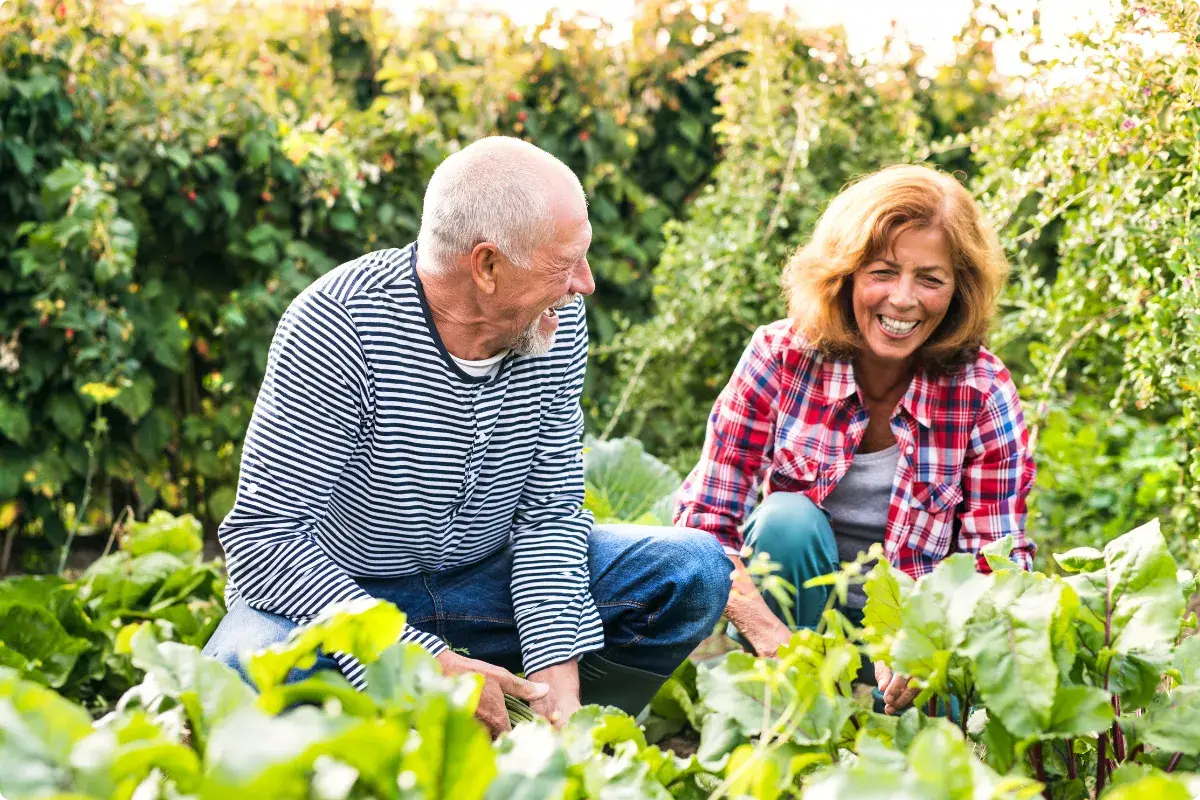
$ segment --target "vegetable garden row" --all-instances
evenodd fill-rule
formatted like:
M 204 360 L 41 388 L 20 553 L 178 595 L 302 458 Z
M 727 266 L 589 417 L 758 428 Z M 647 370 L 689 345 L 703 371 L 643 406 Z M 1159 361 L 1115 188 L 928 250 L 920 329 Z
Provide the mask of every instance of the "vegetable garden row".
M 586 706 L 562 730 L 515 715 L 515 730 L 493 743 L 472 714 L 481 684 L 471 677 L 446 678 L 420 647 L 394 644 L 405 617 L 380 600 L 333 608 L 282 645 L 254 654 L 247 664 L 259 692 L 197 649 L 222 615 L 220 564 L 202 562 L 198 523 L 159 512 L 121 532 L 118 549 L 75 578 L 25 577 L 0 581 L 0 794 L 8 798 L 500 798 L 948 798 L 1191 798 L 1200 791 L 1200 645 L 1187 604 L 1196 588 L 1193 574 L 1177 566 L 1155 521 L 1119 537 L 1100 550 L 1081 547 L 1055 557 L 1063 576 L 1023 572 L 1006 559 L 1005 540 L 990 548 L 991 575 L 978 574 L 972 556 L 956 554 L 916 584 L 881 560 L 865 572 L 866 556 L 829 578 L 837 594 L 862 581 L 869 600 L 861 629 L 831 607 L 818 630 L 801 630 L 774 660 L 739 652 L 681 666 L 637 720 L 614 709 Z M 671 471 L 627 441 L 590 444 L 588 464 L 589 505 L 604 518 L 652 520 Z M 864 655 L 911 676 L 924 688 L 914 707 L 898 717 L 876 713 L 865 689 L 854 682 Z M 352 652 L 368 665 L 365 695 L 331 672 L 284 685 L 289 669 L 311 665 L 318 649 Z M 952 697 L 967 715 L 944 715 Z

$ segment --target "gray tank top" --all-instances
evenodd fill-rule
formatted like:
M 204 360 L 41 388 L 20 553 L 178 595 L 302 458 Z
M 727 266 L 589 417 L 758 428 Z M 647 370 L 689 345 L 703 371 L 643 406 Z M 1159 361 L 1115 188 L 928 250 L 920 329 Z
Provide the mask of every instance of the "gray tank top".
M 839 561 L 852 561 L 872 544 L 884 541 L 890 501 L 899 457 L 899 445 L 896 444 L 884 450 L 871 453 L 856 453 L 846 473 L 825 500 L 823 506 L 829 515 L 837 546 Z M 865 594 L 860 587 L 851 587 L 848 597 L 849 608 L 861 608 L 865 603 Z

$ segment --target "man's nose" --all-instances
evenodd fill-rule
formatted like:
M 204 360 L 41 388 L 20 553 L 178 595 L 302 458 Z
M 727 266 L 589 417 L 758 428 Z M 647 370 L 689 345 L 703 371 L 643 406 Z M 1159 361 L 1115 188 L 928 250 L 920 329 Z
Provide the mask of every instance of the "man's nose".
M 591 295 L 595 290 L 595 282 L 588 262 L 585 258 L 581 266 L 576 270 L 573 276 L 570 289 L 572 293 L 583 295 Z

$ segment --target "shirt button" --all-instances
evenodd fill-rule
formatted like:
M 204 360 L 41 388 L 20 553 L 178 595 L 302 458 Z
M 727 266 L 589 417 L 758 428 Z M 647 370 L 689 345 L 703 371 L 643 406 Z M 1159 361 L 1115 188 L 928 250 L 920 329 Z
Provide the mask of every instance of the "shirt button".
M 910 445 L 906 449 L 906 453 L 911 456 L 914 452 L 914 447 Z

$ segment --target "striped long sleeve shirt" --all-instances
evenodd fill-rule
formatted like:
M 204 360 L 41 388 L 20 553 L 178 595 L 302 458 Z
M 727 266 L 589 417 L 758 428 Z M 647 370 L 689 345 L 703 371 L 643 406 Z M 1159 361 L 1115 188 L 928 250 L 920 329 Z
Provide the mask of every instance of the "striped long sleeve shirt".
M 301 293 L 282 316 L 270 347 L 266 372 L 244 443 L 235 505 L 218 529 L 229 572 L 229 599 L 239 595 L 250 607 L 306 623 L 332 603 L 368 596 L 353 578 L 403 577 L 475 563 L 509 544 L 513 550 L 511 590 L 525 671 L 532 672 L 603 647 L 602 623 L 590 593 L 587 555 L 592 516 L 582 508 L 584 489 L 580 438 L 583 426 L 580 400 L 587 356 L 587 332 L 582 300 L 559 311 L 560 322 L 553 350 L 543 357 L 507 355 L 497 373 L 477 379 L 455 365 L 437 333 L 415 269 L 416 245 L 369 254 L 332 270 Z M 438 654 L 447 646 L 432 633 L 408 626 L 400 637 Z M 355 686 L 364 686 L 362 665 L 339 653 L 337 663 Z

